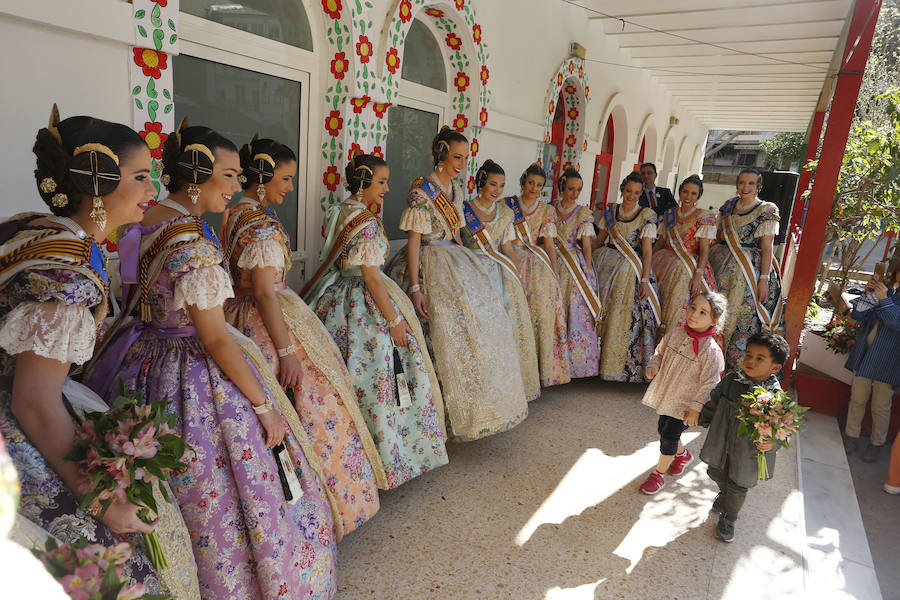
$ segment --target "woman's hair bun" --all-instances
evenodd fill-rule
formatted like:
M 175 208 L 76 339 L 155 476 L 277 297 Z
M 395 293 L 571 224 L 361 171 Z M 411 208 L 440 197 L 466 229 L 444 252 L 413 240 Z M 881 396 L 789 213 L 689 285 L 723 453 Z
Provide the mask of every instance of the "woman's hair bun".
M 477 190 L 479 190 L 485 186 L 490 175 L 505 175 L 505 172 L 500 165 L 491 159 L 487 159 L 481 166 L 476 173 L 475 181 Z
M 257 133 L 251 141 L 240 147 L 239 154 L 243 177 L 239 178 L 242 188 L 246 190 L 253 184 L 266 184 L 274 178 L 275 168 L 280 164 L 286 162 L 297 161 L 296 154 L 287 146 L 269 138 L 259 138 Z
M 564 172 L 560 176 L 557 181 L 557 188 L 560 193 L 565 190 L 566 184 L 569 179 L 577 179 L 582 180 L 580 173 L 576 170 L 570 167 L 564 170 Z
M 221 149 L 237 153 L 238 149 L 233 142 L 208 127 L 200 126 L 187 126 L 187 118 L 184 118 L 179 128 L 168 137 L 163 148 L 163 175 L 168 177 L 168 182 L 165 184 L 169 192 L 176 192 L 187 184 L 202 184 L 212 176 L 215 159 L 214 150 Z
M 352 194 L 356 194 L 362 189 L 366 189 L 372 185 L 376 168 L 387 165 L 383 158 L 370 154 L 364 154 L 360 149 L 355 149 L 351 154 L 351 158 L 345 168 L 345 182 L 347 188 Z
M 448 125 L 443 125 L 438 133 L 432 141 L 431 152 L 433 163 L 436 167 L 439 163 L 446 161 L 449 156 L 451 143 L 468 143 L 466 136 L 459 132 L 450 128 Z
M 542 177 L 546 181 L 547 177 L 545 172 L 542 166 L 536 162 L 530 165 L 522 174 L 519 179 L 520 187 L 524 187 L 528 176 L 533 175 Z

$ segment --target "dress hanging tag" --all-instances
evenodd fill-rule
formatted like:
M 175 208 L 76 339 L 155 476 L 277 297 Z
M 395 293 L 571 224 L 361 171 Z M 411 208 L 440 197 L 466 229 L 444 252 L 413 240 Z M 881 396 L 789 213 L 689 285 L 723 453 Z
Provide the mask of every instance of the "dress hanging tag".
M 271 448 L 277 464 L 279 477 L 286 501 L 293 504 L 301 498 L 303 494 L 302 487 L 298 478 L 289 452 L 283 442 Z
M 410 407 L 412 403 L 408 385 L 403 368 L 402 362 L 400 358 L 398 349 L 395 346 L 393 350 L 394 366 L 397 388 L 397 403 L 399 408 L 404 409 Z

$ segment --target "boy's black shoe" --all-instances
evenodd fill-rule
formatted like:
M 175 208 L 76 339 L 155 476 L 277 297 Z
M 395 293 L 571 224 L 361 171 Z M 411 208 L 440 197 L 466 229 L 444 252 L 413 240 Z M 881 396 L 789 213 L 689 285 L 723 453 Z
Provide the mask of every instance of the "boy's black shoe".
M 734 523 L 726 518 L 723 514 L 719 519 L 718 522 L 715 533 L 715 537 L 720 540 L 727 543 L 733 542 L 735 537 L 734 530 Z

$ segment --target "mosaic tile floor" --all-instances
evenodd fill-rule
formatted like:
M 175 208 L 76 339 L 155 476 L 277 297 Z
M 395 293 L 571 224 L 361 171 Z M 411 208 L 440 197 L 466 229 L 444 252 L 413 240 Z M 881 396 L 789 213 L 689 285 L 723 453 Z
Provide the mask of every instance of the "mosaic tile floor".
M 374 519 L 339 543 L 339 600 L 444 598 L 461 599 L 586 600 L 596 598 L 644 599 L 795 598 L 802 594 L 802 499 L 797 489 L 797 459 L 794 449 L 780 451 L 775 479 L 751 490 L 737 526 L 737 540 L 728 546 L 714 539 L 715 517 L 709 511 L 716 491 L 701 462 L 695 461 L 680 479 L 668 478 L 668 486 L 651 498 L 636 491 L 659 456 L 655 413 L 639 403 L 645 386 L 583 380 L 544 391 L 543 397 L 530 404 L 530 417 L 512 431 L 476 442 L 450 445 L 450 464 L 382 495 L 382 509 Z M 693 427 L 684 438 L 696 456 L 706 431 Z

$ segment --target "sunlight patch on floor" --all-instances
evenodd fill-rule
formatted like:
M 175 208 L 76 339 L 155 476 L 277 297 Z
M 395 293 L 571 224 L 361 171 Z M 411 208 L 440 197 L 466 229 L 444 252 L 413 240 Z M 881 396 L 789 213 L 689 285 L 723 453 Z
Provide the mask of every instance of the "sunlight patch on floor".
M 598 581 L 571 588 L 563 588 L 557 587 L 547 590 L 543 600 L 593 600 L 595 596 L 595 589 L 607 579 L 603 578 Z
M 644 476 L 656 463 L 659 457 L 659 445 L 657 441 L 653 441 L 630 455 L 612 456 L 607 455 L 597 448 L 589 448 L 580 457 L 515 537 L 515 543 L 519 546 L 524 546 L 539 527 L 544 524 L 562 524 L 567 518 L 581 514 L 585 510 L 600 503 L 627 485 L 637 485 L 636 480 Z M 697 437 L 699 433 L 686 433 L 683 440 L 688 443 Z

